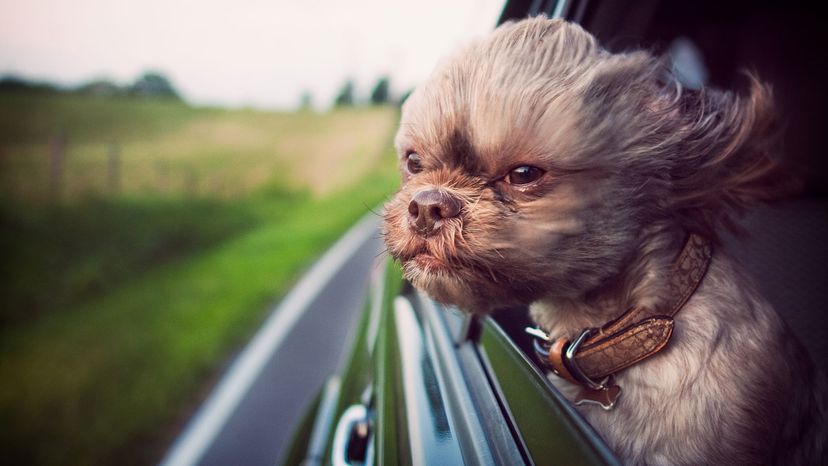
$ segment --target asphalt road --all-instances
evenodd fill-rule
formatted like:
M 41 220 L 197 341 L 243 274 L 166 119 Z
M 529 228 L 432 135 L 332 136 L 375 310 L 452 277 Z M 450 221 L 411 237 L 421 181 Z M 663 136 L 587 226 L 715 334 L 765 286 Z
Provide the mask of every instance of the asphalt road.
M 234 366 L 248 366 L 250 347 L 256 346 L 256 338 L 231 366 L 212 395 L 186 428 L 162 464 L 187 465 L 276 465 L 286 450 L 294 429 L 312 400 L 327 378 L 344 364 L 356 323 L 366 299 L 369 276 L 383 248 L 378 231 L 378 218 L 368 218 L 347 252 L 337 266 L 342 265 L 330 276 L 324 277 L 315 290 L 304 294 L 306 298 L 296 310 L 297 320 L 290 322 L 291 326 L 253 372 L 249 371 L 251 383 L 229 389 L 242 397 L 232 403 L 210 402 L 222 397 L 223 385 L 235 385 L 235 380 L 245 379 Z M 289 295 L 273 313 L 289 313 L 284 308 Z M 228 406 L 226 410 L 218 409 L 210 404 Z M 313 268 L 303 280 L 307 281 L 314 273 Z M 275 331 L 284 330 L 284 324 L 280 324 Z M 331 268 L 331 264 L 323 264 L 322 269 Z M 227 413 L 213 416 L 216 411 Z M 268 336 L 257 339 L 273 339 Z

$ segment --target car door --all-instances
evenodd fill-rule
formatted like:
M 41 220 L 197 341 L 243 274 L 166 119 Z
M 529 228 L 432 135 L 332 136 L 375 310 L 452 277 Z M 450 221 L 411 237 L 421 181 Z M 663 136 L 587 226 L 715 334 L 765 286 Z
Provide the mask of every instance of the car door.
M 549 383 L 532 362 L 493 319 L 472 317 L 455 309 L 444 307 L 413 289 L 403 280 L 397 266 L 390 262 L 374 279 L 368 302 L 356 335 L 350 361 L 343 373 L 329 381 L 300 431 L 284 464 L 366 464 L 389 465 L 454 464 L 617 464 L 616 459 L 591 428 Z

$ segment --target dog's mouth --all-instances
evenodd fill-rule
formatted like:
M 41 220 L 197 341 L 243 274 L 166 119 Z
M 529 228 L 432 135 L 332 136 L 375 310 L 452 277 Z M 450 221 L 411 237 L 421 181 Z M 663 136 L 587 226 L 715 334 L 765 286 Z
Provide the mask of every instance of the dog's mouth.
M 451 258 L 445 256 L 445 254 L 436 254 L 432 252 L 426 247 L 420 247 L 415 250 L 396 256 L 402 264 L 415 267 L 424 271 L 445 272 L 452 270 L 456 267 Z
M 451 255 L 444 251 L 435 253 L 426 248 L 422 248 L 416 252 L 399 259 L 404 268 L 411 272 L 423 277 L 440 278 L 440 277 L 463 281 L 474 280 L 492 275 L 482 266 L 477 264 L 470 260 L 465 260 L 460 257 Z
M 508 285 L 509 277 L 501 274 L 494 266 L 489 267 L 466 254 L 460 255 L 450 254 L 454 251 L 438 249 L 433 251 L 436 245 L 429 245 L 411 251 L 403 257 L 397 257 L 402 266 L 405 277 L 415 286 L 439 302 L 455 305 L 470 312 L 484 313 L 494 308 L 513 304 L 512 301 L 503 301 L 509 294 L 504 294 L 503 287 Z M 522 292 L 515 296 L 524 296 Z
M 414 264 L 425 271 L 446 272 L 453 270 L 453 266 L 445 260 L 426 252 L 422 252 L 415 255 L 411 260 Z
M 432 251 L 432 245 L 425 241 L 422 241 L 405 251 L 399 251 L 395 256 L 406 268 L 415 269 L 420 273 L 438 275 L 457 275 L 464 268 L 460 259 L 449 254 L 445 251 Z
M 457 225 L 446 224 L 427 235 L 416 234 L 405 222 L 391 216 L 387 221 L 386 232 L 386 244 L 391 255 L 401 264 L 408 279 L 422 285 L 424 280 L 445 279 L 466 281 L 475 279 L 483 274 L 483 267 L 480 267 L 474 254 L 467 250 L 466 246 L 462 240 L 458 240 L 462 235 Z

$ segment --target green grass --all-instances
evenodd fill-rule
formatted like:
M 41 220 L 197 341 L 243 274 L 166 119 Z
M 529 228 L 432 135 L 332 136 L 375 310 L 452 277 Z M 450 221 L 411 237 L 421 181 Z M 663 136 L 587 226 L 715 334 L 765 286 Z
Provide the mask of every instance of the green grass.
M 78 464 L 128 462 L 136 452 L 147 451 L 157 454 L 166 440 L 163 428 L 182 416 L 181 410 L 233 349 L 241 345 L 261 320 L 269 302 L 284 292 L 311 258 L 318 254 L 392 187 L 382 180 L 341 193 L 351 201 L 344 204 L 334 197 L 308 202 L 277 220 L 249 230 L 198 256 L 158 267 L 113 292 L 72 309 L 54 313 L 23 329 L 0 332 L 1 352 L 0 379 L 11 382 L 0 385 L 0 404 L 4 425 L 17 427 L 0 432 L 10 458 L 20 462 L 51 464 L 67 461 Z M 157 457 L 135 458 L 139 464 Z
M 135 274 L 172 260 L 199 252 L 230 236 L 253 226 L 256 222 L 255 212 L 237 205 L 209 199 L 198 199 L 186 202 L 173 201 L 161 198 L 119 200 L 93 199 L 79 204 L 63 206 L 7 203 L 0 206 L 0 250 L 6 251 L 4 259 L 7 266 L 0 270 L 0 294 L 3 298 L 3 306 L 0 310 L 0 324 L 9 324 L 35 318 L 51 310 L 64 308 L 105 292 L 130 279 Z M 291 198 L 285 195 L 283 203 Z
M 68 196 L 58 203 L 46 203 L 41 196 L 10 190 L 2 203 L 0 244 L 5 258 L 3 276 L 0 339 L 0 441 L 8 464 L 147 464 L 157 461 L 220 370 L 257 328 L 271 304 L 284 294 L 304 269 L 353 223 L 395 189 L 397 178 L 388 148 L 394 115 L 390 110 L 341 111 L 330 115 L 282 114 L 191 109 L 171 103 L 114 100 L 99 113 L 67 136 L 91 145 L 116 133 L 127 141 L 131 130 L 123 127 L 146 124 L 143 143 L 166 151 L 163 160 L 202 170 L 222 172 L 243 164 L 231 186 L 233 193 L 133 189 L 108 197 Z M 0 137 L 0 150 L 16 154 L 3 162 L 6 176 L 26 176 L 31 167 L 19 149 L 25 138 Z M 91 104 L 82 100 L 70 105 L 75 96 L 59 96 L 55 109 L 43 108 L 48 120 Z M 217 133 L 221 127 L 246 128 L 248 124 L 257 129 L 200 140 L 190 132 L 202 125 Z M 255 160 L 266 159 L 267 146 L 277 139 L 285 152 L 274 161 L 264 160 L 264 175 L 256 176 Z M 166 114 L 170 121 L 160 127 L 136 117 L 148 109 Z M 101 123 L 99 137 L 89 128 L 109 115 L 120 115 L 121 124 Z M 235 152 L 222 152 L 215 138 L 221 136 Z M 10 118 L 3 114 L 0 133 L 8 130 Z M 323 169 L 329 182 L 320 182 L 314 174 Z M 22 134 L 35 134 L 37 125 L 32 122 Z M 268 126 L 276 133 L 263 136 Z M 349 138 L 355 127 L 361 134 Z

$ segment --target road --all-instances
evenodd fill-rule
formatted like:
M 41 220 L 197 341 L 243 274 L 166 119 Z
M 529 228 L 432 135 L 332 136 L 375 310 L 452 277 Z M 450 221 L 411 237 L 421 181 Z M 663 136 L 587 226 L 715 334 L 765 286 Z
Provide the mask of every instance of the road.
M 213 465 L 275 465 L 288 446 L 293 430 L 323 382 L 343 364 L 359 313 L 364 303 L 370 272 L 383 248 L 378 232 L 379 218 L 372 216 L 363 220 L 341 239 L 305 276 L 273 312 L 262 328 L 225 373 L 208 399 L 188 424 L 161 464 L 170 466 Z

